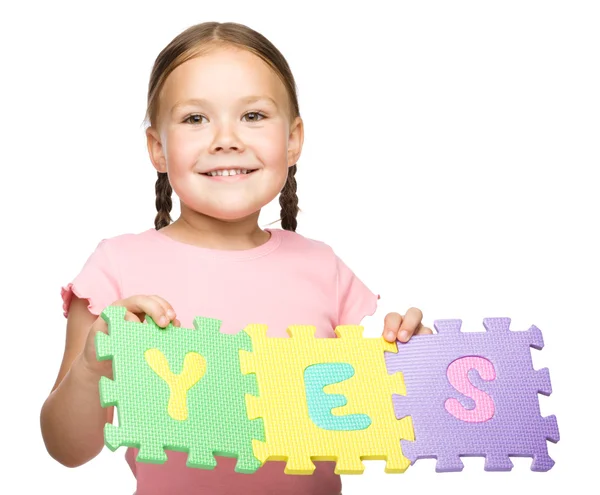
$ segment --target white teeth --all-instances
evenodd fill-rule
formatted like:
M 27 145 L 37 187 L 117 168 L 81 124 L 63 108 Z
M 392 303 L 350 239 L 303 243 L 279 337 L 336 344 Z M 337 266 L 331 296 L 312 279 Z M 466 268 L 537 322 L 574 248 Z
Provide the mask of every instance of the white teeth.
M 233 169 L 229 170 L 221 170 L 209 172 L 208 175 L 213 176 L 230 176 L 242 174 L 246 174 L 250 172 L 248 169 Z

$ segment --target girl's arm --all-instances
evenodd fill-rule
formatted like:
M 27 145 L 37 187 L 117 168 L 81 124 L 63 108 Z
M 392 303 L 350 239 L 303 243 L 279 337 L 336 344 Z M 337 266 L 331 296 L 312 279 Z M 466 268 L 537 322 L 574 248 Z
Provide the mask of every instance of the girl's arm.
M 47 450 L 52 457 L 67 467 L 77 467 L 89 461 L 100 453 L 104 445 L 103 430 L 105 424 L 112 421 L 114 407 L 102 408 L 99 399 L 99 381 L 102 374 L 112 379 L 112 361 L 104 361 L 94 369 L 86 365 L 83 355 L 84 348 L 91 335 L 91 328 L 97 317 L 88 311 L 88 300 L 73 297 L 67 321 L 67 332 L 65 349 L 61 366 L 56 381 L 50 394 L 43 405 L 40 418 L 42 434 Z
M 102 375 L 112 379 L 112 360 L 100 361 L 96 360 L 95 335 L 98 331 L 108 332 L 108 328 L 103 318 L 94 316 L 88 309 L 88 300 L 73 297 L 68 315 L 66 344 L 62 364 L 54 387 L 43 405 L 40 418 L 42 434 L 47 450 L 52 457 L 65 466 L 76 467 L 88 462 L 100 453 L 104 444 L 103 426 L 113 419 L 114 407 L 101 408 L 99 394 L 99 382 Z M 175 326 L 181 326 L 173 308 L 167 301 L 156 295 L 135 295 L 112 304 L 126 307 L 125 319 L 129 321 L 141 322 L 147 314 L 161 327 L 165 327 L 172 321 Z

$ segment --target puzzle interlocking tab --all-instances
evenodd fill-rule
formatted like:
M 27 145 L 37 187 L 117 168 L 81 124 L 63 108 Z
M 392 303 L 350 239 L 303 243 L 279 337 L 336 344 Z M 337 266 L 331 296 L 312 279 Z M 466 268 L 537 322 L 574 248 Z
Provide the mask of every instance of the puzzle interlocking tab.
M 386 460 L 385 472 L 403 473 L 411 463 L 401 454 L 400 439 L 414 439 L 411 417 L 396 419 L 391 399 L 392 394 L 405 394 L 405 388 L 401 373 L 388 374 L 385 367 L 384 351 L 395 352 L 397 346 L 380 338 L 364 338 L 362 326 L 338 326 L 335 331 L 338 338 L 315 338 L 315 326 L 290 326 L 287 331 L 290 338 L 267 338 L 267 327 L 263 325 L 249 325 L 245 330 L 252 338 L 253 352 L 240 351 L 241 373 L 256 375 L 260 394 L 247 396 L 248 414 L 251 419 L 263 418 L 266 441 L 253 440 L 255 455 L 263 462 L 269 460 L 286 460 L 286 474 L 311 474 L 316 467 L 311 460 L 336 461 L 336 474 L 358 474 L 364 471 L 363 459 Z
M 256 377 L 241 375 L 239 365 L 239 350 L 251 350 L 250 337 L 243 331 L 233 335 L 220 333 L 220 320 L 199 317 L 194 320 L 194 329 L 178 328 L 171 324 L 164 329 L 159 327 L 148 316 L 146 323 L 125 321 L 125 307 L 108 307 L 101 316 L 108 323 L 109 333 L 96 333 L 96 352 L 99 360 L 113 359 L 113 381 L 103 376 L 100 382 L 100 398 L 103 407 L 117 406 L 118 426 L 109 423 L 105 425 L 105 444 L 113 451 L 122 446 L 139 448 L 137 461 L 149 463 L 163 463 L 168 459 L 165 450 L 188 452 L 188 467 L 211 469 L 216 466 L 215 456 L 237 457 L 236 472 L 251 473 L 260 467 L 260 462 L 253 454 L 252 439 L 264 440 L 264 428 L 260 419 L 251 421 L 246 414 L 245 395 L 257 394 Z
M 413 463 L 419 458 L 437 458 L 436 472 L 461 471 L 464 466 L 459 456 L 485 456 L 485 471 L 510 471 L 513 465 L 508 456 L 533 458 L 531 471 L 547 471 L 555 464 L 548 454 L 546 441 L 559 442 L 559 434 L 556 416 L 541 417 L 537 393 L 549 396 L 552 392 L 548 369 L 533 370 L 530 347 L 541 350 L 544 346 L 541 331 L 533 325 L 526 331 L 510 331 L 510 318 L 485 318 L 483 322 L 486 332 L 461 332 L 462 320 L 439 320 L 433 323 L 438 334 L 413 336 L 408 343 L 398 343 L 397 353 L 385 353 L 389 373 L 403 372 L 407 394 L 392 398 L 398 419 L 410 415 L 414 421 L 415 442 L 402 441 L 403 452 Z

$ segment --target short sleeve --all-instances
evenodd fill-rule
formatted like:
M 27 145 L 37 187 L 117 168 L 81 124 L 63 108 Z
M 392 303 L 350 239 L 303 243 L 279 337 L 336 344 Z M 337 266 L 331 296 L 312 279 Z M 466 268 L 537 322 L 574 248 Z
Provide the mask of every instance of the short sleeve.
M 68 315 L 73 295 L 79 298 L 88 300 L 88 308 L 92 314 L 98 315 L 109 305 L 120 298 L 120 286 L 118 273 L 114 261 L 110 255 L 106 238 L 99 243 L 94 251 L 88 258 L 81 270 L 69 284 L 61 288 L 61 295 L 63 303 L 63 313 L 66 318 Z
M 372 292 L 353 272 L 340 258 L 336 256 L 337 270 L 337 281 L 338 325 L 360 325 L 364 317 L 371 316 L 375 313 L 380 296 Z

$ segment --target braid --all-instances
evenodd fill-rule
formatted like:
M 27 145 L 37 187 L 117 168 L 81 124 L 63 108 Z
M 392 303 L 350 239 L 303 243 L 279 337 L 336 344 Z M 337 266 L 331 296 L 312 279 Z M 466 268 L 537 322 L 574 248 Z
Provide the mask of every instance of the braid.
M 298 198 L 296 193 L 297 189 L 297 183 L 295 177 L 294 178 L 298 166 L 294 165 L 289 167 L 287 180 L 280 194 L 279 201 L 281 208 L 281 224 L 283 229 L 295 232 L 297 227 L 297 222 L 296 218 L 299 210 L 298 205 Z
M 169 182 L 167 173 L 158 172 L 158 176 L 155 187 L 156 197 L 155 205 L 156 203 L 157 214 L 154 221 L 156 230 L 158 230 L 170 224 L 172 220 L 170 214 L 172 207 L 172 200 L 171 196 L 172 192 L 172 188 Z

